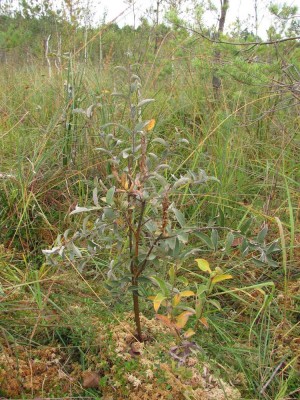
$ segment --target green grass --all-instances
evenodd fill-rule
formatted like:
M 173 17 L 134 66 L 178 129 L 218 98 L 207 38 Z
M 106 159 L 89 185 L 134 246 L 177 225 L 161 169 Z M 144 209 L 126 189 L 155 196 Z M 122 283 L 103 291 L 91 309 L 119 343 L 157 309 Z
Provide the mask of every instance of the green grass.
M 275 60 L 272 65 L 255 67 L 233 58 L 228 50 L 223 71 L 223 90 L 219 104 L 214 101 L 211 88 L 210 46 L 199 61 L 197 57 L 199 48 L 174 58 L 173 72 L 168 72 L 171 50 L 166 43 L 158 55 L 155 65 L 144 60 L 138 71 L 147 84 L 143 89 L 143 97 L 157 100 L 145 108 L 144 119 L 156 118 L 156 133 L 172 143 L 166 162 L 177 177 L 188 169 L 196 171 L 200 168 L 219 179 L 220 183 L 212 183 L 192 193 L 189 188 L 175 201 L 190 222 L 205 226 L 213 219 L 233 229 L 239 229 L 248 218 L 255 218 L 248 237 L 255 238 L 263 222 L 269 223 L 268 242 L 280 238 L 282 252 L 277 255 L 279 266 L 258 266 L 234 250 L 227 257 L 220 249 L 213 254 L 203 243 L 199 243 L 203 257 L 231 272 L 235 278 L 221 297 L 223 311 L 209 314 L 209 330 L 201 329 L 194 338 L 204 350 L 203 358 L 214 366 L 216 372 L 240 389 L 243 399 L 259 399 L 280 400 L 297 398 L 299 357 L 297 342 L 299 335 L 299 282 L 299 177 L 299 105 L 281 108 L 287 102 L 291 101 L 290 93 L 280 94 L 260 85 L 278 77 L 281 73 Z M 102 125 L 109 122 L 127 123 L 129 117 L 123 106 L 110 95 L 114 88 L 113 66 L 99 73 L 97 67 L 75 64 L 49 78 L 45 69 L 39 66 L 2 68 L 0 75 L 1 92 L 0 149 L 0 229 L 2 246 L 0 250 L 0 328 L 3 334 L 0 344 L 4 348 L 20 345 L 30 348 L 41 344 L 66 349 L 68 356 L 67 369 L 74 361 L 81 369 L 95 368 L 102 361 L 95 349 L 98 323 L 108 327 L 113 320 L 122 322 L 124 313 L 130 311 L 129 295 L 112 300 L 102 285 L 106 275 L 106 254 L 102 255 L 81 274 L 63 265 L 57 270 L 46 267 L 40 250 L 51 247 L 57 235 L 76 224 L 68 214 L 77 205 L 91 204 L 94 177 L 104 180 L 109 173 L 106 161 L 96 150 Z M 121 372 L 124 365 L 110 355 L 107 362 L 116 363 L 115 373 L 126 391 Z M 77 108 L 85 110 L 93 103 L 95 107 L 92 118 L 71 111 Z M 149 317 L 154 315 L 151 305 L 145 301 L 143 313 Z M 193 257 L 184 262 L 187 276 L 192 272 Z M 167 354 L 172 339 L 159 339 Z M 77 393 L 98 395 L 92 390 L 83 390 L 78 382 Z M 66 92 L 65 79 L 73 86 L 71 95 Z M 138 367 L 129 363 L 126 367 L 130 373 Z M 188 139 L 188 144 L 180 144 L 180 139 Z M 274 289 L 264 283 L 274 281 Z M 241 78 L 250 82 L 240 83 Z M 123 135 L 117 129 L 115 135 Z

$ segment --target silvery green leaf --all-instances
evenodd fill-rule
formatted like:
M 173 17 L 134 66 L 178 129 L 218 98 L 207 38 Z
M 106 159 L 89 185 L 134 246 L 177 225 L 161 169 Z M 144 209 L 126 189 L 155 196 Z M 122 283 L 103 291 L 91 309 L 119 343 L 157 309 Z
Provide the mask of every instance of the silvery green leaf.
M 70 231 L 70 229 L 68 229 L 64 232 L 64 235 L 63 235 L 66 242 L 68 240 L 68 236 Z
M 156 138 L 151 141 L 155 143 L 159 143 L 165 146 L 168 146 L 168 143 L 163 139 L 159 137 Z
M 173 257 L 177 258 L 179 256 L 180 250 L 180 243 L 178 237 L 176 237 L 175 246 L 174 250 L 173 251 Z
M 164 169 L 162 170 L 166 169 L 170 169 L 171 168 L 170 165 L 166 164 L 162 164 L 160 165 L 156 168 L 156 172 L 157 171 L 161 169 Z
M 79 272 L 82 272 L 84 268 L 88 261 L 86 260 L 80 260 L 77 265 L 77 268 Z
M 82 254 L 77 246 L 76 247 L 74 243 L 71 244 L 71 249 L 77 257 L 82 258 Z
M 149 124 L 150 120 L 146 120 L 148 121 L 143 121 L 138 123 L 134 128 L 134 131 L 137 132 L 142 132 L 147 125 Z
M 234 240 L 234 236 L 232 232 L 230 231 L 227 235 L 225 243 L 225 247 L 224 249 L 226 254 L 230 253 L 232 244 Z
M 93 104 L 86 109 L 86 114 L 87 118 L 91 118 L 93 114 L 93 112 L 94 104 Z
M 253 221 L 253 220 L 254 219 L 250 218 L 244 222 L 241 226 L 240 229 L 241 233 L 245 235 L 248 231 Z
M 109 270 L 107 273 L 107 278 L 110 280 L 115 280 L 117 279 L 115 275 L 112 270 Z
M 180 141 L 178 142 L 180 142 L 184 143 L 189 144 L 189 141 L 187 139 L 183 138 L 182 138 L 178 140 Z
M 261 230 L 257 236 L 257 242 L 261 244 L 263 243 L 268 232 L 268 227 L 269 226 L 265 225 L 262 230 Z
M 131 76 L 131 80 L 135 80 L 139 82 L 141 82 L 141 80 L 139 76 L 135 74 L 132 74 Z
M 176 243 L 177 238 L 175 236 L 171 238 L 165 240 L 165 243 L 167 243 L 170 249 L 173 250 L 175 249 Z
M 185 258 L 193 255 L 193 256 L 198 254 L 202 251 L 201 250 L 200 248 L 195 248 L 191 250 L 187 250 L 183 252 L 180 255 L 182 260 L 183 259 Z
M 127 150 L 123 150 L 121 153 L 123 158 L 126 159 L 129 157 L 128 148 Z
M 81 108 L 76 108 L 72 110 L 72 113 L 77 114 L 75 113 L 79 114 L 83 114 L 86 115 L 86 110 L 85 110 Z
M 207 245 L 210 249 L 214 249 L 214 244 L 212 242 L 210 237 L 202 232 L 194 232 L 195 236 L 196 236 L 206 243 Z
M 150 220 L 148 221 L 144 224 L 144 225 L 147 230 L 151 233 L 152 233 L 156 232 L 157 228 L 157 224 L 154 221 Z
M 95 150 L 103 152 L 110 155 L 112 154 L 110 151 L 104 148 L 95 148 Z
M 88 216 L 84 218 L 82 226 L 82 230 L 84 234 L 87 232 L 87 223 L 90 217 L 90 215 L 88 215 Z
M 137 81 L 133 82 L 130 86 L 130 92 L 133 93 L 140 87 L 139 83 Z
M 186 223 L 185 218 L 182 212 L 174 207 L 172 207 L 172 211 L 173 211 L 178 222 L 182 228 L 186 226 Z
M 168 183 L 166 179 L 161 175 L 155 172 L 153 172 L 149 178 L 150 179 L 155 178 L 161 185 L 165 187 L 166 185 L 167 187 Z
M 72 215 L 84 212 L 90 212 L 95 210 L 99 210 L 99 207 L 82 207 L 76 206 L 75 210 L 74 210 L 69 214 Z
M 54 247 L 51 249 L 42 250 L 42 253 L 47 256 L 53 254 L 58 253 L 58 252 L 60 248 L 60 246 L 55 246 L 57 247 Z
M 155 154 L 151 152 L 150 153 L 149 151 L 148 156 L 150 156 L 156 160 L 158 159 L 158 156 Z
M 106 203 L 110 205 L 114 204 L 113 203 L 114 196 L 115 192 L 115 188 L 114 186 L 112 187 L 107 191 L 106 198 Z
M 248 246 L 243 250 L 241 257 L 242 255 L 242 258 L 247 256 L 249 254 L 249 250 L 250 250 Z
M 281 247 L 278 245 L 278 241 L 277 240 L 274 242 L 269 246 L 268 247 L 266 252 L 268 255 L 273 253 L 281 251 Z
M 65 248 L 65 246 L 61 246 L 58 252 L 58 254 L 62 257 L 63 257 Z
M 177 236 L 180 242 L 184 243 L 185 244 L 189 243 L 188 242 L 188 233 L 184 232 L 182 232 L 177 235 Z
M 179 187 L 183 186 L 191 182 L 190 178 L 186 177 L 181 177 L 183 178 L 178 179 L 173 186 L 173 189 L 175 189 Z
M 103 125 L 99 128 L 104 129 L 108 127 L 115 126 L 123 130 L 129 134 L 131 134 L 130 128 L 129 130 L 128 127 L 118 123 L 107 123 Z
M 266 259 L 267 264 L 272 267 L 276 268 L 278 267 L 278 263 L 275 261 L 269 256 L 267 256 Z
M 136 147 L 135 145 L 134 152 L 134 153 L 138 153 L 141 147 L 141 145 L 137 145 Z
M 120 92 L 113 92 L 112 91 L 111 96 L 120 97 L 127 99 L 127 96 Z
M 267 257 L 264 251 L 262 251 L 260 256 L 259 260 L 265 263 L 267 262 Z
M 124 72 L 127 73 L 127 69 L 123 66 L 115 66 L 114 69 L 116 71 Z
M 114 211 L 109 207 L 108 209 L 108 207 L 104 209 L 103 216 L 102 215 L 103 220 L 107 220 L 112 222 L 115 218 L 115 216 L 116 216 Z
M 211 236 L 211 240 L 214 246 L 214 250 L 216 251 L 218 246 L 218 233 L 216 229 L 212 229 Z
M 99 207 L 98 194 L 98 190 L 96 186 L 93 190 L 93 201 L 95 205 L 95 206 Z
M 140 101 L 137 106 L 137 107 L 141 107 L 145 105 L 155 101 L 155 99 L 145 99 L 141 101 Z
M 262 261 L 258 259 L 254 258 L 252 258 L 252 261 L 255 262 L 253 263 L 259 267 L 264 266 L 265 266 L 265 262 Z

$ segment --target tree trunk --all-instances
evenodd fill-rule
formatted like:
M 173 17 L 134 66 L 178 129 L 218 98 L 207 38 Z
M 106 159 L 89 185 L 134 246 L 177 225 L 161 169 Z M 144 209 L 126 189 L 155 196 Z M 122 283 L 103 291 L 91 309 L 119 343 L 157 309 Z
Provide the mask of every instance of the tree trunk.
M 221 59 L 221 55 L 220 50 L 216 50 L 214 54 L 214 63 L 216 66 L 214 69 L 213 73 L 212 84 L 214 92 L 214 96 L 216 100 L 219 99 L 220 95 L 221 85 L 221 80 L 219 76 L 218 75 L 218 66 L 220 63 Z M 223 35 L 227 11 L 229 7 L 229 0 L 221 0 L 221 13 L 218 26 L 218 30 L 216 36 L 216 40 L 220 40 L 219 39 L 222 33 Z

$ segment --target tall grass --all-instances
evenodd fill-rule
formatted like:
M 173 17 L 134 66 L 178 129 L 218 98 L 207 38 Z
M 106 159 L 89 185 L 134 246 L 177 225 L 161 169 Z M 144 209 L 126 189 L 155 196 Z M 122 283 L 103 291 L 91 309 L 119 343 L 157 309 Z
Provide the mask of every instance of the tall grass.
M 233 289 L 226 294 L 223 316 L 215 312 L 210 319 L 211 329 L 197 339 L 215 363 L 230 372 L 230 379 L 241 388 L 245 399 L 280 399 L 297 398 L 296 340 L 299 331 L 298 312 L 295 304 L 299 297 L 299 218 L 299 121 L 297 115 L 298 105 L 283 108 L 291 99 L 291 94 L 272 91 L 272 77 L 277 79 L 281 72 L 276 66 L 254 67 L 233 58 L 229 50 L 224 59 L 222 98 L 218 104 L 214 100 L 211 87 L 210 47 L 200 44 L 182 53 L 181 45 L 171 49 L 166 41 L 153 63 L 143 59 L 139 68 L 146 85 L 143 97 L 157 100 L 146 108 L 146 118 L 156 118 L 159 135 L 167 138 L 174 144 L 166 158 L 173 174 L 183 174 L 186 169 L 203 169 L 221 181 L 191 195 L 188 187 L 177 203 L 191 222 L 204 226 L 212 220 L 238 230 L 250 217 L 255 220 L 251 229 L 254 238 L 263 223 L 269 226 L 270 241 L 280 237 L 282 252 L 277 256 L 282 268 L 257 266 L 247 259 L 242 259 L 235 250 L 226 258 L 220 250 L 213 255 L 203 245 L 203 252 L 216 264 L 229 269 L 236 278 L 235 287 L 251 287 L 250 291 Z M 1 97 L 0 144 L 0 233 L 2 246 L 0 250 L 0 290 L 8 294 L 1 303 L 0 312 L 6 313 L 0 324 L 6 339 L 26 342 L 62 336 L 61 326 L 73 325 L 66 313 L 69 304 L 78 299 L 57 288 L 58 297 L 52 296 L 52 287 L 45 282 L 58 282 L 67 292 L 74 283 L 68 272 L 46 270 L 40 250 L 52 244 L 57 235 L 70 226 L 69 212 L 77 204 L 83 205 L 89 203 L 95 177 L 104 179 L 110 172 L 105 162 L 96 151 L 102 124 L 113 121 L 121 124 L 128 116 L 111 95 L 116 79 L 112 65 L 99 72 L 98 66 L 70 63 L 67 69 L 49 78 L 45 68 L 36 66 L 2 68 L 0 74 Z M 93 297 L 93 291 L 102 294 L 105 258 L 95 261 L 96 268 L 87 272 L 80 284 L 79 298 L 88 297 L 92 309 L 99 300 Z M 59 315 L 59 322 L 48 323 L 42 312 L 50 309 Z M 29 307 L 21 316 L 17 305 L 24 300 Z M 259 285 L 274 281 L 274 291 Z M 179 139 L 186 139 L 188 143 L 179 147 Z M 92 104 L 92 115 L 83 114 Z M 85 331 L 80 324 L 82 335 L 84 341 Z

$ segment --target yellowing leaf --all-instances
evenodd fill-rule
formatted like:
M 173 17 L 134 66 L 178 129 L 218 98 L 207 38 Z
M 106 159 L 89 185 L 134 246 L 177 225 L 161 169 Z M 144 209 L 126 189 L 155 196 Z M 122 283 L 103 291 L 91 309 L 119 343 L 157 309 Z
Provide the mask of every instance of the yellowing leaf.
M 156 122 L 155 119 L 151 119 L 147 125 L 146 126 L 146 131 L 151 131 L 154 127 Z
M 186 339 L 194 335 L 195 333 L 195 331 L 191 328 L 189 328 L 184 334 L 184 338 L 186 338 Z
M 180 296 L 183 297 L 188 297 L 195 296 L 195 293 L 192 291 L 188 290 L 186 291 L 180 292 Z
M 129 189 L 129 180 L 128 182 L 127 176 L 124 172 L 121 177 L 121 184 L 124 189 L 127 190 Z
M 166 326 L 170 328 L 173 328 L 174 330 L 174 325 L 168 317 L 163 315 L 157 314 L 156 315 L 156 319 L 157 319 L 161 322 Z
M 173 264 L 169 270 L 170 281 L 173 286 L 174 284 L 176 275 L 175 272 L 175 268 Z
M 172 306 L 175 307 L 179 304 L 181 299 L 181 295 L 179 294 L 175 294 L 172 300 Z
M 216 267 L 215 270 L 216 271 L 218 275 L 223 274 L 223 270 L 219 267 Z
M 227 274 L 223 274 L 221 275 L 217 275 L 212 279 L 212 283 L 214 284 L 225 280 L 231 279 L 234 277 L 231 275 Z
M 208 261 L 204 259 L 196 259 L 195 261 L 197 262 L 199 269 L 205 272 L 209 272 L 210 273 L 212 272 L 209 265 Z
M 207 319 L 204 317 L 200 318 L 199 320 L 205 327 L 206 328 L 207 328 L 208 330 L 209 326 Z
M 176 327 L 179 329 L 183 329 L 186 324 L 190 316 L 194 314 L 193 313 L 189 311 L 184 311 L 184 312 L 180 314 L 180 315 L 176 317 Z
M 160 307 L 161 303 L 167 298 L 161 293 L 158 293 L 155 297 L 153 301 L 154 308 L 156 312 L 157 312 Z

